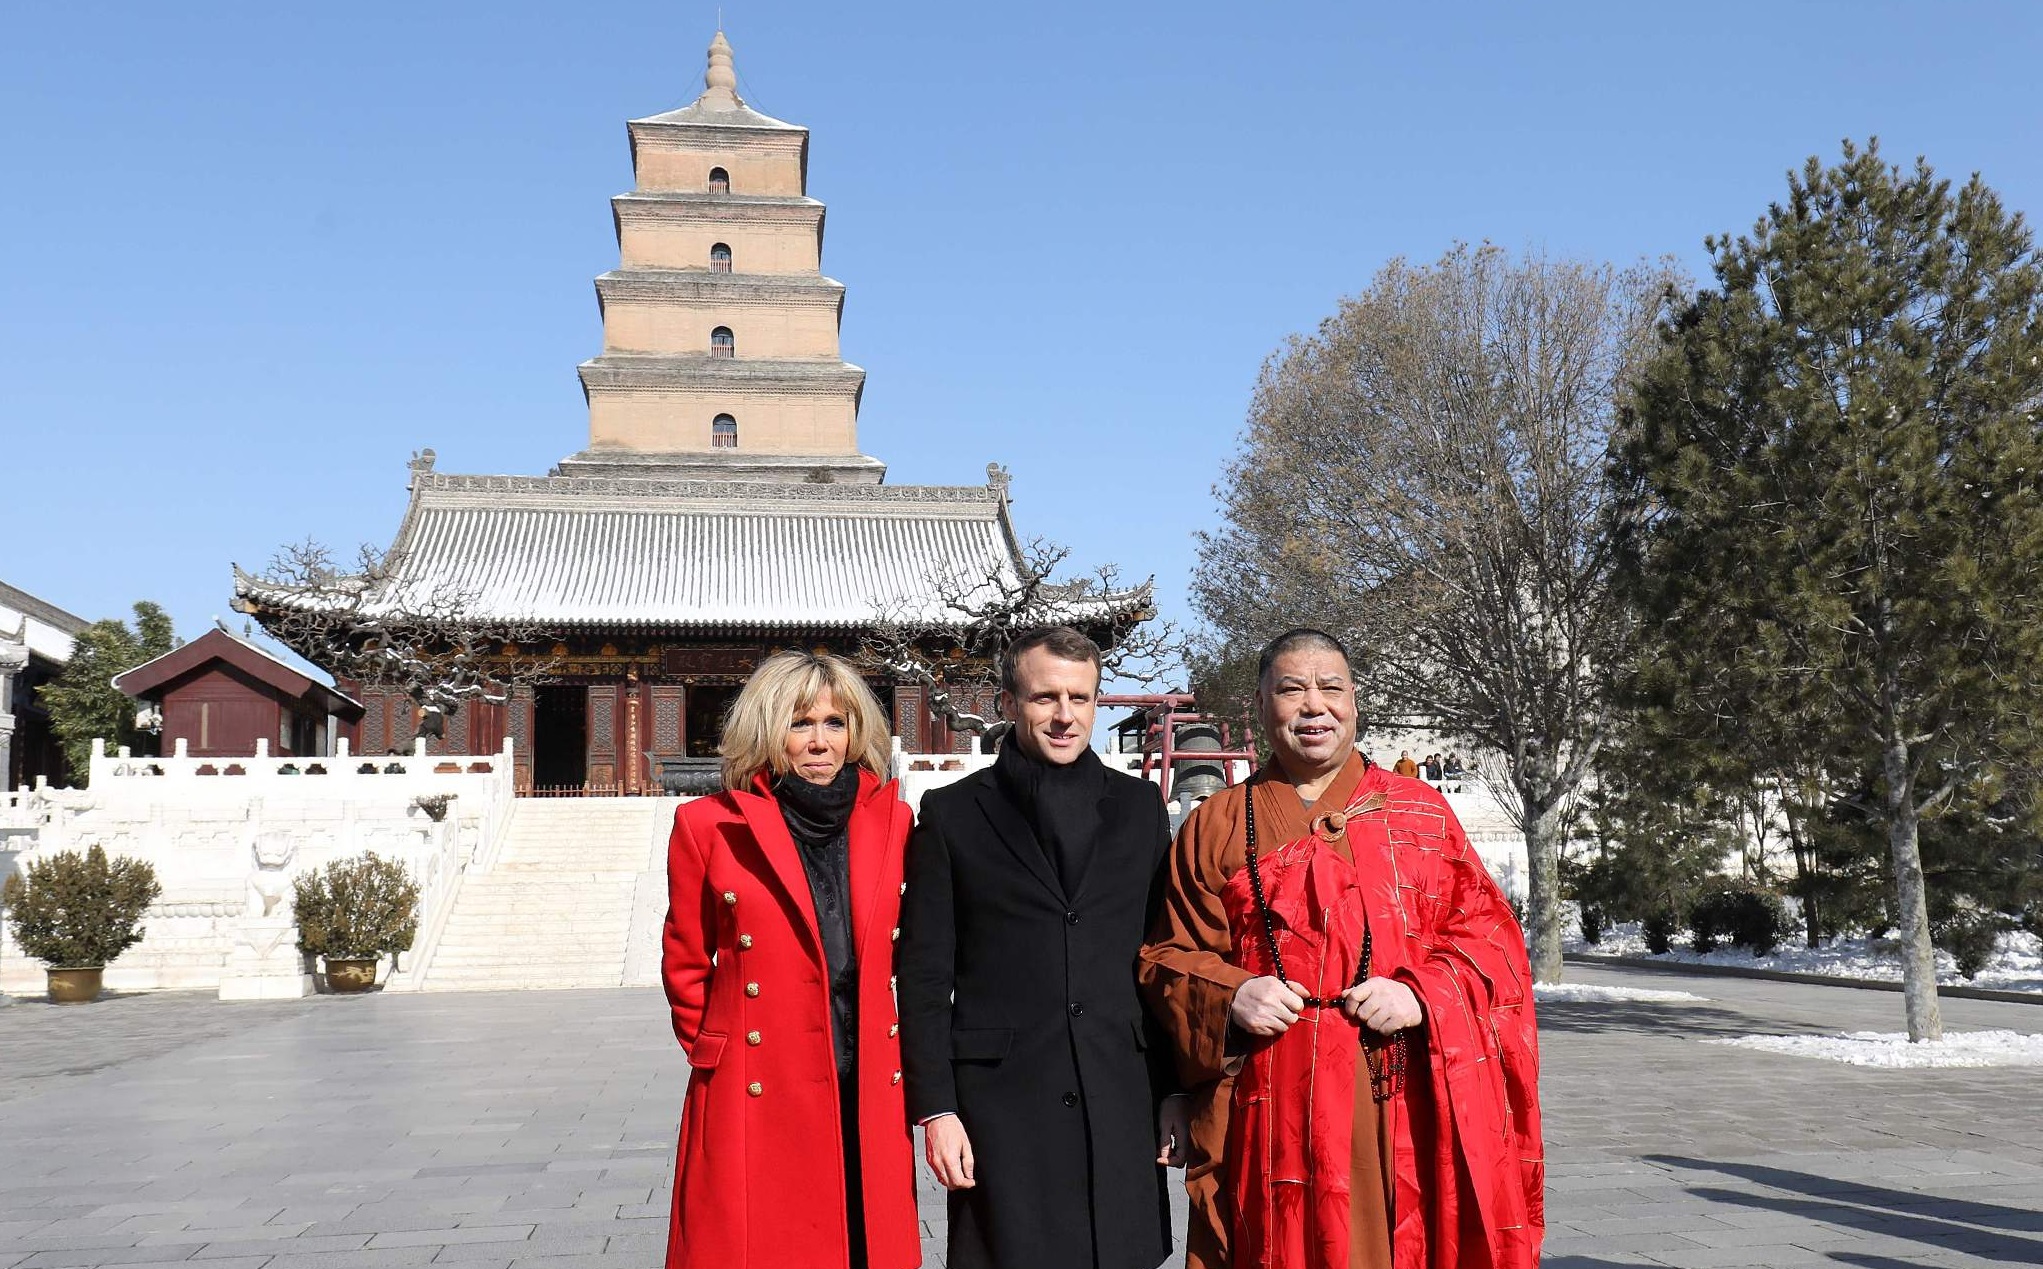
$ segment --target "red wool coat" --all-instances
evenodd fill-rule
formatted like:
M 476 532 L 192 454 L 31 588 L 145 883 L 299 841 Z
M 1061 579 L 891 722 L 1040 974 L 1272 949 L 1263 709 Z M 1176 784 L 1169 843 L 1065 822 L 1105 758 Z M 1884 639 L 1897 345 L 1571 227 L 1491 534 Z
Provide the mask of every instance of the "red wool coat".
M 724 793 L 685 804 L 677 812 L 669 849 L 670 906 L 664 932 L 663 975 L 676 1034 L 692 1067 L 682 1116 L 667 1269 L 841 1269 L 849 1264 L 842 1135 L 825 963 L 806 874 L 777 804 L 760 784 L 752 791 Z M 894 786 L 863 772 L 848 831 L 853 944 L 858 964 L 857 1101 L 868 1262 L 872 1269 L 912 1269 L 921 1262 L 912 1141 L 904 1106 L 892 980 L 906 841 L 913 816 Z

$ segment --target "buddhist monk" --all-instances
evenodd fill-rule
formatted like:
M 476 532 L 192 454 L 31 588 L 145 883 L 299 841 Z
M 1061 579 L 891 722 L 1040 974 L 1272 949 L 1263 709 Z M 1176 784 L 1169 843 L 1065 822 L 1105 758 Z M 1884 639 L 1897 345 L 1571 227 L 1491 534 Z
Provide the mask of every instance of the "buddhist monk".
M 1320 630 L 1296 629 L 1277 637 L 1260 655 L 1256 709 L 1273 759 L 1246 783 L 1211 796 L 1187 818 L 1171 851 L 1163 909 L 1140 961 L 1145 1000 L 1172 1037 L 1189 1101 L 1173 1113 L 1190 1123 L 1188 1269 L 1476 1269 L 1533 1269 L 1543 1236 L 1543 1178 L 1533 1001 L 1524 937 L 1508 902 L 1475 853 L 1443 796 L 1427 784 L 1374 767 L 1354 751 L 1357 711 L 1351 661 L 1339 641 Z

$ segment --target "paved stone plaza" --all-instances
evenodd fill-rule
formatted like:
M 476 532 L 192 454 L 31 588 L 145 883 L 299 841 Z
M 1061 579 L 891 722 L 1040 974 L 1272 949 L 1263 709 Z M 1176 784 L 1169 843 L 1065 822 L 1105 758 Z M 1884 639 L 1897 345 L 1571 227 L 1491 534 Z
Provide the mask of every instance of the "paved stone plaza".
M 655 991 L 388 995 L 235 1006 L 197 995 L 135 996 L 67 1010 L 23 1001 L 0 1010 L 0 1269 L 58 1269 L 209 1261 L 207 1269 L 390 1269 L 449 1261 L 480 1269 L 642 1269 L 662 1257 L 673 1130 L 686 1073 Z M 1703 1046 L 1708 1036 L 1899 1027 L 1899 997 L 1839 988 L 1572 969 L 1579 980 L 1687 990 L 1712 999 L 1704 1004 L 1550 1005 L 1543 1011 L 1552 1267 L 2043 1264 L 2043 1072 L 2028 1070 L 1893 1072 Z M 2043 1006 L 1946 1001 L 1954 1027 L 2043 1030 Z M 930 1265 L 940 1264 L 942 1202 L 924 1178 Z

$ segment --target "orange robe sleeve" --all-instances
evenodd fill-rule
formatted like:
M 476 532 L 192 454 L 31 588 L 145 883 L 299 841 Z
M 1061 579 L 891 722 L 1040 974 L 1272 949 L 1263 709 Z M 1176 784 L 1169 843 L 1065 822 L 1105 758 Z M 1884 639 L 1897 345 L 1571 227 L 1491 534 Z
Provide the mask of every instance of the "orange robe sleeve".
M 1233 945 L 1221 894 L 1230 871 L 1223 856 L 1231 846 L 1238 854 L 1241 808 L 1248 786 L 1236 786 L 1207 799 L 1187 817 L 1167 858 L 1163 896 L 1155 926 L 1141 954 L 1138 977 L 1151 1012 L 1171 1038 L 1182 1086 L 1191 1090 L 1226 1075 L 1229 1006 L 1238 987 L 1254 976 L 1227 962 Z

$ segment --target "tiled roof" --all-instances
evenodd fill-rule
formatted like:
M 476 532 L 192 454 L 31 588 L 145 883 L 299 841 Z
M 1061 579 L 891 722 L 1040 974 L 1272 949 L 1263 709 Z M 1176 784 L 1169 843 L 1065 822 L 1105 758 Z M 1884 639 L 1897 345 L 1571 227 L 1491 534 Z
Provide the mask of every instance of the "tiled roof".
M 975 487 L 882 486 L 589 477 L 480 477 L 421 472 L 415 476 L 412 503 L 393 548 L 396 576 L 390 592 L 464 596 L 474 617 L 564 628 L 829 631 L 870 625 L 883 610 L 925 621 L 944 620 L 931 579 L 948 575 L 981 576 L 994 567 L 1013 577 L 1018 553 L 1007 515 L 1004 485 Z M 237 573 L 236 595 L 270 606 L 291 606 L 292 594 Z M 1147 595 L 1132 593 L 1113 608 L 1147 606 Z M 1105 608 L 1068 617 L 1107 617 Z
M 359 717 L 364 707 L 357 701 L 300 668 L 287 663 L 273 653 L 217 625 L 194 640 L 112 678 L 113 686 L 131 697 L 155 699 L 166 685 L 216 661 L 226 662 L 289 698 L 313 696 L 329 711 Z
M 763 114 L 741 103 L 732 108 L 719 108 L 701 99 L 688 105 L 653 116 L 630 120 L 631 124 L 684 125 L 803 132 L 808 129 Z
M 90 625 L 86 620 L 17 588 L 0 583 L 0 642 L 25 644 L 30 651 L 60 665 L 69 661 L 73 651 L 74 639 Z

